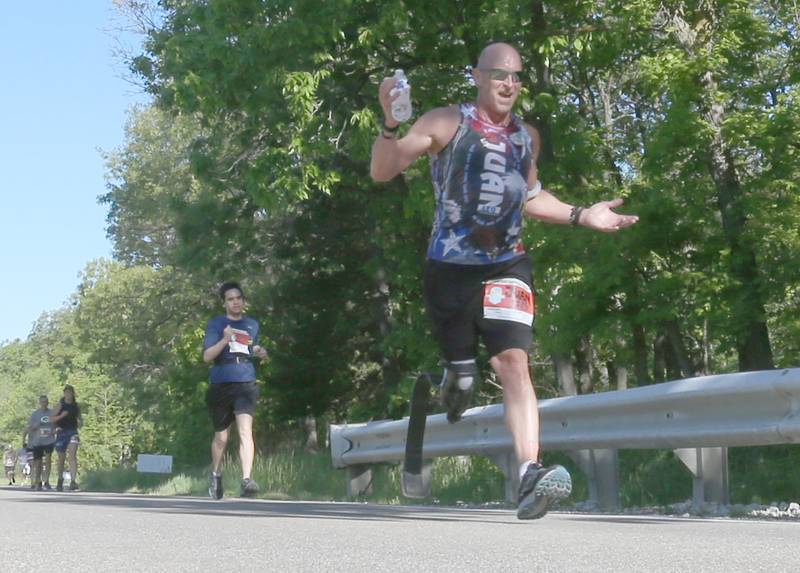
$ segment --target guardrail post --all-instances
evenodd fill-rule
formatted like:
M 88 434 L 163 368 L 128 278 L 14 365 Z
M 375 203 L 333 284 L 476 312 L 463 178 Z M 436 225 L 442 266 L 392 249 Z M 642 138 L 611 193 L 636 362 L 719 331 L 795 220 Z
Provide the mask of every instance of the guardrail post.
M 619 472 L 618 449 L 592 449 L 590 450 L 580 450 L 569 452 L 570 457 L 577 463 L 588 479 L 589 497 L 588 502 L 596 505 L 601 509 L 608 511 L 614 511 L 619 510 Z
M 505 497 L 506 501 L 512 503 L 516 504 L 519 486 L 519 471 L 515 455 L 513 451 L 506 451 L 508 452 L 496 453 L 488 457 L 500 468 L 504 475 Z
M 368 495 L 372 493 L 372 473 L 370 465 L 363 464 L 347 466 L 347 497 L 356 497 L 362 495 Z
M 693 474 L 693 492 L 692 509 L 699 512 L 705 502 L 719 503 L 725 505 L 729 504 L 729 492 L 727 447 L 707 447 L 703 448 L 674 449 L 676 455 Z

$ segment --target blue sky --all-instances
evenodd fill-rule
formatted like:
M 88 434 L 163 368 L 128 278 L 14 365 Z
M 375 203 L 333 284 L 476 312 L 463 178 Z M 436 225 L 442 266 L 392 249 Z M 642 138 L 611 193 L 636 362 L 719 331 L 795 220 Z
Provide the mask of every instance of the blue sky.
M 104 166 L 100 150 L 112 150 L 122 145 L 127 111 L 134 104 L 147 102 L 147 96 L 125 79 L 126 67 L 113 52 L 119 41 L 130 50 L 139 44 L 138 36 L 116 31 L 122 22 L 111 0 L 83 0 L 72 2 L 49 0 L 42 2 L 4 2 L 0 18 L 0 142 L 0 251 L 2 318 L 0 322 L 0 342 L 28 336 L 34 321 L 44 312 L 60 308 L 75 290 L 80 272 L 91 259 L 111 256 L 111 245 L 105 235 L 106 208 L 97 203 L 97 197 L 105 192 Z

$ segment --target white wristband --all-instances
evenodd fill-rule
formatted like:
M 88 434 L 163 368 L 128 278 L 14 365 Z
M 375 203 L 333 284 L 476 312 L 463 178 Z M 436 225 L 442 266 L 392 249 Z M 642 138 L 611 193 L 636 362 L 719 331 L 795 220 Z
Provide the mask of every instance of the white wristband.
M 527 196 L 527 200 L 530 200 L 534 198 L 542 191 L 542 187 L 541 183 L 538 179 L 536 183 L 532 188 L 531 187 L 528 191 Z

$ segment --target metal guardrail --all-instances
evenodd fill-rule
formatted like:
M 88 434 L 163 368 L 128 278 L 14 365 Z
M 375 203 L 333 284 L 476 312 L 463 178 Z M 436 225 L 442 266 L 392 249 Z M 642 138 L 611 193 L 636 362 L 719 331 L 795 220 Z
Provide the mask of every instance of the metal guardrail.
M 546 451 L 603 451 L 623 449 L 673 449 L 768 445 L 800 442 L 800 368 L 708 376 L 664 383 L 626 390 L 542 400 L 539 404 L 542 449 Z M 428 416 L 423 453 L 425 458 L 464 455 L 484 455 L 496 460 L 508 457 L 512 447 L 511 437 L 504 424 L 502 404 L 471 408 L 458 423 L 449 425 L 444 414 Z M 400 420 L 334 425 L 329 428 L 333 467 L 343 468 L 388 462 L 398 462 L 403 459 L 408 418 Z M 699 479 L 704 479 L 701 461 L 685 462 Z M 684 452 L 680 459 L 689 458 Z

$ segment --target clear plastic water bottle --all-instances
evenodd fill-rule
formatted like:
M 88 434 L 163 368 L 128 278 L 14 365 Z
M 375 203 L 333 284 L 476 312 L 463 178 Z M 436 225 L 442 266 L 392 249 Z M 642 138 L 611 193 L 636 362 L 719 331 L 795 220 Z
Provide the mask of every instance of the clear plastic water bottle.
M 412 106 L 410 98 L 410 85 L 402 69 L 395 70 L 394 78 L 397 80 L 394 88 L 391 90 L 390 95 L 400 94 L 392 103 L 391 114 L 394 120 L 402 123 L 408 121 L 412 115 Z

